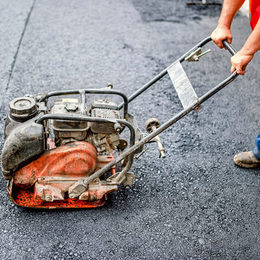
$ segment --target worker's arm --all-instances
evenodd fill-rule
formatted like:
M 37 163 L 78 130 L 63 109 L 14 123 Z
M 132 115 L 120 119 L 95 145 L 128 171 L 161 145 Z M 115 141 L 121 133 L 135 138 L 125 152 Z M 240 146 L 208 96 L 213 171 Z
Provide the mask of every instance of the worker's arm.
M 218 23 L 218 25 L 211 35 L 212 40 L 221 48 L 223 48 L 223 40 L 227 40 L 230 44 L 232 41 L 232 34 L 230 28 L 234 17 L 244 2 L 246 0 L 224 0 L 224 1 L 220 17 Z
M 245 43 L 243 47 L 231 58 L 231 62 L 232 66 L 231 68 L 231 72 L 233 72 L 236 70 L 238 74 L 242 74 L 242 76 L 245 72 L 246 67 L 248 64 L 252 59 L 255 53 L 259 50 L 260 50 L 260 19 L 259 19 L 257 24 Z

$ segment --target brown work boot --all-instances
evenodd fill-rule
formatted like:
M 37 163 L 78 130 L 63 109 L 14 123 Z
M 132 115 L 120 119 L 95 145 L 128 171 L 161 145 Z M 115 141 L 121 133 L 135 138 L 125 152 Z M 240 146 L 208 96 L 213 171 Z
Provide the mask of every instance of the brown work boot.
M 249 152 L 242 152 L 234 156 L 234 163 L 238 166 L 246 168 L 256 168 L 260 167 L 260 160 L 257 159 L 254 155 L 252 151 L 247 151 Z

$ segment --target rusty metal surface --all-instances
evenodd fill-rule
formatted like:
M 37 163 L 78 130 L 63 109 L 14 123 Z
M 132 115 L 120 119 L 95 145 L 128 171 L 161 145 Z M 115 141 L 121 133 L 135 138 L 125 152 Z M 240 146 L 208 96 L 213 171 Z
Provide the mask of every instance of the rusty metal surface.
M 45 152 L 44 154 L 34 161 L 15 172 L 14 178 L 12 180 L 9 195 L 14 203 L 20 206 L 26 207 L 43 208 L 55 209 L 56 208 L 91 208 L 103 206 L 106 198 L 106 194 L 110 193 L 118 189 L 117 185 L 106 185 L 106 183 L 97 179 L 91 183 L 88 192 L 86 192 L 78 199 L 69 199 L 67 193 L 70 186 L 84 176 L 89 176 L 95 169 L 99 169 L 114 159 L 112 154 L 108 156 L 102 155 L 97 155 L 96 149 L 90 144 L 86 142 L 74 142 Z M 112 175 L 115 174 L 115 167 L 111 171 Z
M 17 186 L 32 186 L 39 177 L 62 176 L 66 176 L 70 177 L 75 176 L 88 176 L 95 170 L 96 166 L 96 159 L 97 155 L 96 150 L 91 144 L 84 142 L 75 142 L 47 151 L 37 159 L 22 168 L 16 172 L 14 176 L 14 184 Z
M 93 208 L 100 207 L 104 206 L 106 202 L 104 199 L 102 200 L 89 201 L 83 200 L 66 198 L 63 200 L 54 201 L 56 203 L 44 201 L 42 199 L 36 198 L 35 199 L 34 190 L 30 190 L 17 189 L 12 183 L 8 194 L 12 202 L 16 204 L 18 206 L 30 208 L 54 209 L 81 208 Z
M 24 190 L 34 190 L 34 198 L 47 202 L 59 201 L 65 199 L 65 194 L 71 184 L 72 184 L 81 177 L 90 175 L 96 169 L 97 154 L 96 149 L 91 144 L 84 142 L 74 142 L 45 152 L 42 156 L 15 172 L 13 182 L 16 190 L 21 189 L 20 194 L 23 194 Z M 32 201 L 29 206 L 33 205 Z M 39 203 L 36 203 L 36 208 Z M 23 205 L 27 207 L 27 204 Z

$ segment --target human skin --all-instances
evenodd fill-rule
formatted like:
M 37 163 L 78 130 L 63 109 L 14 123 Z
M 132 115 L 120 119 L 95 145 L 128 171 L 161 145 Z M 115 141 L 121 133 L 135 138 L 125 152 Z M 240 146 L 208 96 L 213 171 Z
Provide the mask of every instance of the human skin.
M 244 2 L 244 0 L 224 0 L 223 6 L 219 20 L 216 29 L 212 32 L 211 37 L 212 39 L 219 48 L 223 48 L 223 40 L 227 40 L 230 44 L 232 41 L 231 25 L 235 15 L 240 8 Z M 246 68 L 249 62 L 253 59 L 254 55 L 260 48 L 260 20 L 258 22 L 251 34 L 249 36 L 243 47 L 231 58 L 231 72 L 237 71 L 238 74 L 244 75 L 246 71 Z

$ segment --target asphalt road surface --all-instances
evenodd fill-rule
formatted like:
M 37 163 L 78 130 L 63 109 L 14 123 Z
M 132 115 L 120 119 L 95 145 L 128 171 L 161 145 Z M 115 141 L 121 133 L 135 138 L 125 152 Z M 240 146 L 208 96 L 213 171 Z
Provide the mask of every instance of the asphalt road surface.
M 121 190 L 112 195 L 106 207 L 92 210 L 58 210 L 54 211 L 30 210 L 16 207 L 8 199 L 4 180 L 1 178 L 0 209 L 0 259 L 260 259 L 260 207 L 259 203 L 260 179 L 259 170 L 245 170 L 233 165 L 233 155 L 240 151 L 251 149 L 254 145 L 254 139 L 259 130 L 259 106 L 260 58 L 256 55 L 245 76 L 239 78 L 204 104 L 199 112 L 192 113 L 161 134 L 167 156 L 164 160 L 158 158 L 156 146 L 151 145 L 147 153 L 134 163 L 132 171 L 136 173 L 136 181 L 130 191 Z M 111 81 L 115 88 L 128 94 L 132 93 L 203 38 L 209 35 L 217 23 L 220 7 L 186 7 L 184 0 L 152 0 L 148 1 L 128 0 L 62 0 L 58 1 L 46 0 L 1 0 L 0 5 L 0 18 L 1 148 L 4 140 L 3 133 L 4 120 L 9 101 L 16 97 L 29 93 L 35 94 L 55 90 L 78 88 L 101 88 Z M 170 81 L 167 77 L 130 104 L 130 110 L 144 130 L 144 121 L 150 117 L 157 117 L 163 123 L 182 108 Z M 202 58 L 200 63 L 185 65 L 186 70 L 198 94 L 202 94 L 229 75 L 229 52 L 217 49 L 211 44 L 212 53 Z M 250 32 L 248 19 L 240 15 L 235 18 L 233 26 L 233 44 L 236 49 L 240 49 Z

